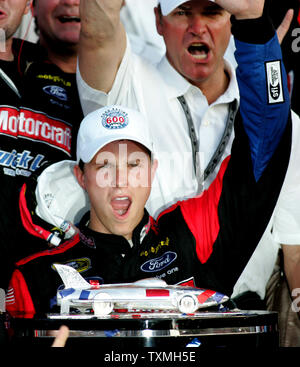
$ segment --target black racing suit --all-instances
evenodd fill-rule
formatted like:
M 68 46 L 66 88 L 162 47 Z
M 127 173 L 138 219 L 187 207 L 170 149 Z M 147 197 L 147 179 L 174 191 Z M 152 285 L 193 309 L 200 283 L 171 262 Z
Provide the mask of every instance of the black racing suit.
M 36 313 L 54 311 L 56 303 L 56 292 L 62 282 L 53 265 L 57 262 L 74 266 L 85 278 L 94 277 L 102 278 L 105 283 L 126 282 L 148 277 L 158 277 L 170 284 L 188 284 L 210 289 L 230 295 L 235 283 L 253 252 L 268 223 L 276 204 L 288 165 L 291 142 L 291 121 L 289 117 L 289 105 L 287 85 L 282 66 L 280 71 L 281 50 L 273 30 L 267 27 L 264 19 L 252 20 L 253 29 L 257 31 L 258 40 L 265 35 L 263 43 L 256 45 L 248 42 L 249 21 L 235 23 L 233 31 L 240 37 L 236 40 L 238 67 L 237 76 L 240 84 L 241 100 L 240 109 L 235 119 L 235 137 L 231 155 L 225 159 L 215 180 L 201 196 L 178 203 L 161 214 L 156 221 L 145 212 L 143 219 L 133 232 L 132 245 L 123 237 L 95 232 L 87 227 L 88 216 L 83 218 L 79 226 L 81 232 L 57 248 L 40 252 L 19 261 L 12 277 L 7 300 L 7 310 L 14 316 L 31 317 Z
M 18 203 L 20 187 L 30 176 L 37 169 L 47 161 L 56 161 L 75 158 L 75 147 L 78 128 L 83 116 L 77 90 L 75 73 L 65 73 L 58 67 L 47 60 L 47 56 L 44 49 L 39 45 L 15 39 L 13 43 L 14 61 L 11 62 L 0 60 L 0 66 L 1 70 L 0 79 L 1 96 L 0 103 L 0 173 L 1 185 L 0 206 L 1 210 L 0 223 L 0 254 L 2 261 L 0 275 L 0 287 L 6 288 L 9 278 L 10 264 L 14 259 L 13 253 L 22 254 L 22 249 L 24 245 L 19 248 L 13 246 L 19 243 L 17 235 L 18 220 Z

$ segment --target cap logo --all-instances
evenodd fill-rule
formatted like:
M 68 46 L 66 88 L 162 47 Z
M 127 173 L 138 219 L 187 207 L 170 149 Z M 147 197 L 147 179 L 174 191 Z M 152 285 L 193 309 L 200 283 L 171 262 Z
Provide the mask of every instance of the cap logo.
M 119 109 L 115 108 L 107 110 L 101 116 L 102 120 L 102 124 L 105 128 L 110 129 L 120 129 L 125 128 L 128 124 L 129 122 L 127 113 Z

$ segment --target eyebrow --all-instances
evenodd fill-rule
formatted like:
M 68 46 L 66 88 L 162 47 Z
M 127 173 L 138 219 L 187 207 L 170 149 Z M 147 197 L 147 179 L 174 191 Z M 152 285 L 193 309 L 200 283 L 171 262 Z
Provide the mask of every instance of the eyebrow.
M 204 7 L 207 9 L 224 10 L 224 8 L 215 3 L 211 2 L 209 3 Z M 189 10 L 193 7 L 191 5 L 183 4 L 182 4 L 178 6 L 178 9 L 185 10 Z
M 211 3 L 207 4 L 206 8 L 218 10 L 224 10 L 224 8 L 219 5 L 215 3 L 209 2 Z
M 183 10 L 187 10 L 191 9 L 191 6 L 186 5 L 182 4 L 183 5 L 180 5 L 176 8 Z

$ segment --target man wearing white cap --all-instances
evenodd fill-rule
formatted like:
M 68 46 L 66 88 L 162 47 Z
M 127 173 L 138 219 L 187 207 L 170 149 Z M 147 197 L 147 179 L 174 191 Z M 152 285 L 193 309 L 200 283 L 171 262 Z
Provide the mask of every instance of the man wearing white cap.
M 232 140 L 231 134 L 225 134 L 225 129 L 229 114 L 229 106 L 232 102 L 232 114 L 236 113 L 236 108 L 239 95 L 234 70 L 223 58 L 231 34 L 230 15 L 217 4 L 207 0 L 180 2 L 189 5 L 195 22 L 186 33 L 180 23 L 187 19 L 182 8 L 176 8 L 175 2 L 161 1 L 159 5 L 165 13 L 169 8 L 174 11 L 166 16 L 156 8 L 155 12 L 158 32 L 164 39 L 167 49 L 166 55 L 158 65 L 151 65 L 133 53 L 119 18 L 119 13 L 122 4 L 121 0 L 105 0 L 100 3 L 93 1 L 81 1 L 82 28 L 79 53 L 78 85 L 83 109 L 85 114 L 105 105 L 117 104 L 127 106 L 141 111 L 149 121 L 151 134 L 160 163 L 151 196 L 146 207 L 152 215 L 157 216 L 162 209 L 177 201 L 197 194 L 202 188 L 202 177 L 200 186 L 197 178 L 209 164 L 223 135 L 229 135 Z M 207 186 L 214 176 L 213 172 L 207 179 Z M 181 105 L 186 101 L 189 111 Z M 230 148 L 224 153 L 223 158 L 230 152 Z M 199 170 L 199 160 L 202 164 Z
M 215 290 L 230 295 L 235 282 L 249 259 L 272 214 L 286 173 L 289 160 L 291 140 L 291 124 L 287 84 L 279 45 L 272 26 L 262 37 L 266 41 L 258 45 L 237 43 L 237 58 L 240 68 L 239 77 L 243 87 L 240 109 L 235 118 L 235 139 L 232 149 L 232 154 L 223 160 L 217 177 L 202 195 L 178 203 L 161 214 L 155 222 L 145 209 L 145 204 L 150 194 L 157 166 L 156 152 L 145 116 L 133 109 L 117 105 L 104 107 L 87 115 L 80 126 L 77 143 L 77 162 L 61 162 L 49 167 L 54 182 L 65 164 L 67 168 L 74 167 L 74 176 L 59 185 L 59 192 L 51 190 L 52 182 L 40 180 L 47 171 L 48 167 L 37 180 L 38 185 L 33 190 L 37 199 L 36 206 L 29 200 L 33 187 L 23 187 L 20 198 L 21 213 L 25 229 L 32 234 L 42 237 L 41 226 L 37 226 L 32 213 L 47 213 L 56 220 L 57 231 L 65 229 L 64 220 L 75 222 L 65 214 L 73 208 L 65 208 L 64 201 L 68 199 L 69 188 L 72 188 L 73 204 L 77 205 L 77 199 L 87 194 L 90 206 L 78 225 L 79 232 L 55 248 L 37 253 L 19 261 L 10 283 L 6 305 L 7 309 L 13 316 L 32 317 L 38 312 L 55 311 L 57 287 L 62 283 L 53 263 L 67 264 L 77 269 L 85 278 L 102 280 L 106 283 L 127 282 L 148 277 L 158 277 L 170 284 L 188 284 Z M 243 25 L 237 24 L 238 32 L 245 32 Z M 255 72 L 250 68 L 255 58 Z M 46 187 L 39 187 L 42 182 L 46 182 Z M 271 88 L 268 83 L 273 77 Z M 261 94 L 256 93 L 257 89 L 261 90 Z

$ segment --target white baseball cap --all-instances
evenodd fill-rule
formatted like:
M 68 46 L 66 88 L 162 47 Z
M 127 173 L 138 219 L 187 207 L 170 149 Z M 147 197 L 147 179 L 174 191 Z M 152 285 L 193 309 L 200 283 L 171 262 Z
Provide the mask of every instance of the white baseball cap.
M 173 10 L 182 4 L 187 2 L 189 0 L 159 0 L 159 2 L 161 6 L 161 10 L 163 15 L 165 16 L 172 12 Z M 213 0 L 209 0 L 213 2 L 215 1 Z
M 87 115 L 81 123 L 78 134 L 77 141 L 77 163 L 80 159 L 85 163 L 90 162 L 99 150 L 111 142 L 118 140 L 131 140 L 139 143 L 146 147 L 149 151 L 153 153 L 153 147 L 148 124 L 145 117 L 139 112 L 130 108 L 114 105 L 99 109 Z

